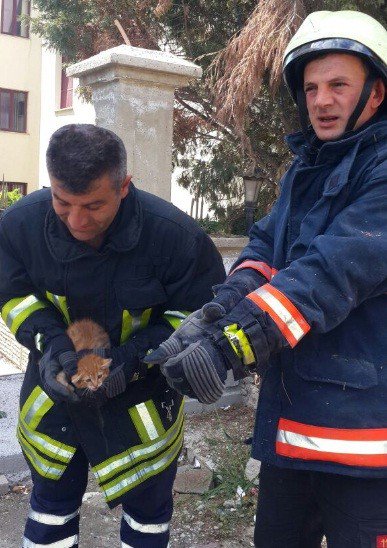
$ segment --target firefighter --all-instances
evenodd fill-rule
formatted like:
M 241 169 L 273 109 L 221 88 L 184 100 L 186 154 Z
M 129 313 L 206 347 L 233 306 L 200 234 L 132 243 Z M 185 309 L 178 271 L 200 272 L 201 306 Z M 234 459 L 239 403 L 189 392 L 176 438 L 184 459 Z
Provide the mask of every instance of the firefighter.
M 21 393 L 17 435 L 33 477 L 31 507 L 24 532 L 23 547 L 78 547 L 80 505 L 86 488 L 89 463 L 111 509 L 122 502 L 121 538 L 123 547 L 144 548 L 165 548 L 169 541 L 169 523 L 172 513 L 172 489 L 183 433 L 183 397 L 169 387 L 158 367 L 150 367 L 143 362 L 144 355 L 167 338 L 186 315 L 184 311 L 196 310 L 212 297 L 211 286 L 224 280 L 223 262 L 213 243 L 190 217 L 162 199 L 136 189 L 126 171 L 126 153 L 123 143 L 113 132 L 89 124 L 72 124 L 58 129 L 51 137 L 47 152 L 47 165 L 52 188 L 35 191 L 4 212 L 0 224 L 0 306 L 2 318 L 18 341 L 31 351 Z M 109 384 L 93 394 L 68 390 L 55 379 L 62 368 L 70 379 L 76 368 L 77 356 L 65 330 L 69 322 L 90 317 L 108 332 L 112 346 L 109 355 L 112 361 Z
M 325 534 L 330 548 L 387 547 L 387 294 L 387 129 L 386 102 L 387 64 L 387 32 L 381 24 L 363 13 L 351 11 L 310 13 L 292 39 L 285 52 L 283 67 L 285 80 L 299 111 L 302 131 L 287 138 L 295 159 L 281 182 L 281 193 L 270 214 L 252 227 L 249 245 L 243 250 L 226 282 L 215 288 L 216 298 L 185 320 L 178 331 L 146 360 L 160 363 L 170 385 L 205 402 L 215 401 L 222 394 L 227 368 L 239 379 L 252 369 L 263 375 L 251 454 L 262 462 L 254 542 L 259 548 L 316 548 Z

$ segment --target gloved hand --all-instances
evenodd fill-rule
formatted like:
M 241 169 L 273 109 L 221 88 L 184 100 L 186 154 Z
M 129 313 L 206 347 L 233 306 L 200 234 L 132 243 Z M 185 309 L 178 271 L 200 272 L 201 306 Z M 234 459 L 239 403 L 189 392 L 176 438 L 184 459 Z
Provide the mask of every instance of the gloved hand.
M 104 382 L 102 387 L 94 393 L 103 392 L 108 398 L 112 398 L 124 392 L 129 383 L 145 378 L 149 367 L 148 364 L 144 362 L 143 358 L 149 350 L 155 348 L 171 334 L 171 327 L 164 324 L 164 323 L 150 325 L 137 332 L 125 343 L 118 347 L 114 347 L 109 349 L 94 349 L 93 352 L 103 357 L 112 359 L 109 375 Z
M 162 364 L 174 356 L 176 356 L 191 344 L 195 342 L 200 338 L 205 337 L 218 330 L 213 323 L 219 320 L 234 308 L 234 307 L 246 294 L 261 286 L 266 280 L 257 271 L 250 269 L 243 269 L 236 272 L 226 279 L 225 283 L 213 287 L 216 295 L 213 300 L 206 304 L 199 310 L 191 314 L 185 319 L 177 330 L 172 334 L 170 338 L 161 344 L 159 348 L 145 358 L 146 363 L 155 363 Z
M 271 317 L 249 298 L 247 296 L 237 304 L 231 311 L 217 322 L 217 326 L 228 338 L 231 344 L 235 346 L 237 353 L 244 363 L 248 365 L 251 360 L 249 355 L 252 350 L 254 357 L 254 367 L 257 373 L 262 374 L 266 368 L 270 355 L 279 351 L 289 344 Z M 234 371 L 234 377 L 237 378 L 235 370 Z
M 287 342 L 271 318 L 249 298 L 245 298 L 233 308 L 231 312 L 214 323 L 212 332 L 191 344 L 178 354 L 171 357 L 161 366 L 161 370 L 166 377 L 169 384 L 178 391 L 192 397 L 192 394 L 203 403 L 212 403 L 222 395 L 224 382 L 228 369 L 232 369 L 236 380 L 242 378 L 252 371 L 252 366 L 260 372 L 265 368 L 271 353 L 275 352 L 286 346 Z
M 63 367 L 60 362 L 61 355 L 55 358 L 52 354 L 52 350 L 50 349 L 46 352 L 45 352 L 39 362 L 39 372 L 43 388 L 49 397 L 54 401 L 58 403 L 68 402 L 69 403 L 76 403 L 80 401 L 79 396 L 69 386 L 68 388 L 59 382 L 58 382 L 56 378 L 59 373 L 63 371 Z M 69 364 L 65 358 L 66 365 L 70 365 Z
M 203 338 L 191 344 L 176 356 L 171 358 L 163 365 L 161 365 L 161 370 L 170 386 L 179 393 L 198 399 L 202 403 L 209 404 L 213 403 L 220 398 L 223 393 L 228 369 L 225 358 L 220 350 L 214 342 L 208 339 Z

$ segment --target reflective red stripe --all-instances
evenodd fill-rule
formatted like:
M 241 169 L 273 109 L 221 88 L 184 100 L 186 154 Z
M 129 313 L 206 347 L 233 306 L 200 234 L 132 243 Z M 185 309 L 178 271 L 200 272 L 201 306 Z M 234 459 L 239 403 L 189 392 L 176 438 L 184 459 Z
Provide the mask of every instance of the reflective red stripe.
M 330 439 L 354 441 L 382 441 L 387 440 L 387 428 L 365 429 L 341 429 L 309 425 L 281 418 L 278 425 L 279 429 L 288 431 L 306 436 L 310 436 Z
M 295 458 L 305 460 L 311 460 L 335 462 L 346 465 L 372 467 L 383 467 L 387 466 L 387 454 L 377 455 L 364 455 L 348 454 L 325 452 L 317 451 L 290 445 L 280 442 L 276 442 L 276 453 L 279 455 L 291 458 Z
M 262 274 L 268 281 L 270 281 L 272 277 L 272 268 L 267 264 L 263 262 L 258 261 L 246 260 L 235 268 L 229 275 L 231 275 L 235 272 L 240 269 L 250 268 L 255 270 Z
M 269 314 L 291 346 L 293 348 L 306 333 L 310 330 L 310 326 L 302 315 L 289 299 L 281 292 L 269 284 L 266 284 L 259 289 L 247 295 L 247 297 L 257 304 L 263 310 Z M 265 291 L 273 297 L 275 303 L 280 305 L 275 307 L 266 300 L 264 295 Z M 280 316 L 278 308 L 282 308 L 286 313 L 286 318 Z M 292 322 L 296 323 L 292 326 Z

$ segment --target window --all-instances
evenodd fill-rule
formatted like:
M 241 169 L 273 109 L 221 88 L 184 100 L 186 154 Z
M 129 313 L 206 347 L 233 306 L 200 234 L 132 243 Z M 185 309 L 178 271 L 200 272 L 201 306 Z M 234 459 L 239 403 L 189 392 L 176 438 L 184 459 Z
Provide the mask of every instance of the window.
M 16 189 L 18 189 L 24 197 L 27 193 L 27 183 L 19 182 L 15 182 L 3 181 L 5 182 L 0 182 L 1 186 L 2 184 L 6 185 L 7 192 L 8 191 L 12 191 Z
M 66 69 L 62 67 L 61 78 L 61 88 L 60 105 L 60 109 L 72 107 L 73 101 L 73 78 L 66 76 Z
M 28 23 L 19 20 L 21 15 L 30 15 L 30 0 L 2 0 L 1 27 L 1 32 L 6 34 L 28 38 L 29 36 L 29 27 Z
M 4 89 L 0 89 L 0 130 L 5 130 L 19 132 L 26 132 L 26 121 L 27 99 L 27 93 L 22 91 Z

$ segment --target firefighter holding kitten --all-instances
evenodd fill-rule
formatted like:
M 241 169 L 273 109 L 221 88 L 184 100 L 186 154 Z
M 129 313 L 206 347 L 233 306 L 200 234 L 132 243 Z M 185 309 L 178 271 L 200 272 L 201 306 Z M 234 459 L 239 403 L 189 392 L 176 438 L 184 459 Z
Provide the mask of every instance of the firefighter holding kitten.
M 47 152 L 47 164 L 51 187 L 28 195 L 6 211 L 0 220 L 0 306 L 2 318 L 18 341 L 31 351 L 21 393 L 17 435 L 33 477 L 31 507 L 24 532 L 23 547 L 77 547 L 79 542 L 79 514 L 90 465 L 110 507 L 122 504 L 121 539 L 122 547 L 145 548 L 166 548 L 169 541 L 169 524 L 172 513 L 172 488 L 183 435 L 183 397 L 168 385 L 159 368 L 144 363 L 143 357 L 167 338 L 188 313 L 199 308 L 212 297 L 212 286 L 223 281 L 225 276 L 222 260 L 213 243 L 190 217 L 160 198 L 136 189 L 127 173 L 126 151 L 120 138 L 111 131 L 88 124 L 73 124 L 58 129 L 51 137 Z M 98 390 L 70 390 L 81 356 L 76 353 L 72 341 L 79 337 L 83 355 L 86 334 L 78 333 L 82 323 L 73 323 L 86 318 L 96 323 L 87 325 L 103 342 L 92 342 L 100 348 L 85 349 L 103 355 L 103 367 L 109 366 L 108 378 Z M 70 324 L 74 326 L 72 340 L 66 332 Z M 63 384 L 58 380 L 64 372 Z M 98 375 L 93 386 L 98 386 Z

